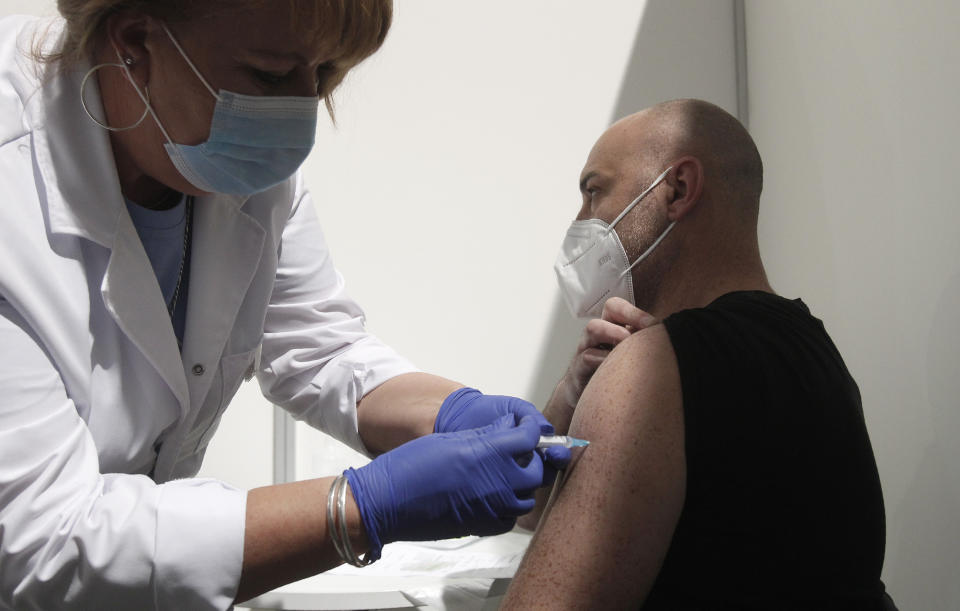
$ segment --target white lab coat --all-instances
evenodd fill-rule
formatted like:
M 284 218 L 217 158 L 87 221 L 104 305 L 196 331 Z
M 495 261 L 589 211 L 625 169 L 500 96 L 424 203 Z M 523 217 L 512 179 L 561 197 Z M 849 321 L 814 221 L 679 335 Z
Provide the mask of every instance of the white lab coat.
M 0 20 L 0 589 L 0 609 L 223 609 L 229 607 L 239 582 L 246 494 L 214 480 L 188 479 L 195 475 L 218 421 L 245 374 L 256 373 L 265 396 L 307 422 L 362 450 L 356 419 L 356 400 L 389 378 L 414 368 L 364 330 L 363 312 L 345 293 L 342 278 L 333 267 L 308 194 L 298 176 L 250 199 L 227 196 L 199 197 L 195 204 L 187 321 L 183 348 L 180 354 L 156 278 L 123 203 L 107 133 L 86 118 L 78 96 L 84 68 L 41 78 L 27 54 L 37 21 L 13 18 Z M 94 79 L 86 94 L 94 113 L 102 113 Z

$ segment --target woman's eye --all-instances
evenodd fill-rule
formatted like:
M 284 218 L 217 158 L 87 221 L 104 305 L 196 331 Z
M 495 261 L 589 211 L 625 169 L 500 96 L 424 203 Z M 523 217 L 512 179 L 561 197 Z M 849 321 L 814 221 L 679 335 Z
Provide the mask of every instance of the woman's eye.
M 251 69 L 255 77 L 262 82 L 269 85 L 275 85 L 281 83 L 286 76 L 286 74 L 281 74 L 255 69 Z
M 331 77 L 335 69 L 335 67 L 332 62 L 326 62 L 319 65 L 316 71 L 315 81 L 318 94 L 322 96 L 326 94 L 326 89 L 329 78 Z

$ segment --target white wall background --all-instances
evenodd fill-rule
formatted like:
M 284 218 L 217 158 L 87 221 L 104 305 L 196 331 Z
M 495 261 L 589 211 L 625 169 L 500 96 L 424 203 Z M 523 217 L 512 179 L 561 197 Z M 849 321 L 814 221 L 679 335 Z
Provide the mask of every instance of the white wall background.
M 960 210 L 957 193 L 960 91 L 958 87 L 960 5 L 953 2 L 876 0 L 799 2 L 746 0 L 746 18 L 751 129 L 765 161 L 766 179 L 761 212 L 761 246 L 774 287 L 787 296 L 802 296 L 826 324 L 858 382 L 882 480 L 887 512 L 887 557 L 883 579 L 901 609 L 952 610 L 960 608 L 960 447 L 955 438 L 960 431 Z
M 425 369 L 495 392 L 523 395 L 542 405 L 567 360 L 578 331 L 558 300 L 551 267 L 557 246 L 578 204 L 576 177 L 592 142 L 612 120 L 651 103 L 678 96 L 704 97 L 734 111 L 733 33 L 730 3 L 713 0 L 606 0 L 601 3 L 496 0 L 480 4 L 397 0 L 395 27 L 381 53 L 355 72 L 339 93 L 338 129 L 325 127 L 305 168 L 335 258 L 354 295 L 366 308 L 371 329 Z M 960 22 L 960 7 L 947 1 L 746 2 L 751 129 L 765 158 L 766 180 L 761 218 L 761 242 L 772 283 L 785 296 L 802 296 L 827 325 L 860 385 L 887 503 L 888 545 L 884 579 L 901 608 L 931 610 L 960 608 L 960 474 L 960 446 L 953 439 L 960 429 L 960 326 L 956 314 L 960 301 L 960 213 L 953 183 L 957 168 L 960 46 L 953 25 Z M 271 482 L 271 409 L 248 383 L 230 408 L 209 453 L 203 472 L 249 488 Z M 322 435 L 300 431 L 298 475 L 326 474 L 350 459 Z M 0 0 L 0 13 L 52 14 L 53 0 Z
M 0 0 L 0 16 L 12 15 L 17 14 L 24 15 L 49 16 L 56 15 L 56 4 L 55 0 Z
M 424 369 L 491 392 L 523 396 L 542 406 L 566 366 L 580 329 L 560 303 L 552 267 L 562 236 L 579 207 L 578 177 L 589 148 L 614 117 L 629 113 L 665 95 L 698 95 L 735 110 L 732 15 L 729 3 L 607 1 L 587 12 L 579 2 L 497 0 L 479 5 L 445 2 L 397 2 L 394 26 L 382 51 L 354 73 L 338 96 L 337 128 L 323 129 L 305 169 L 336 263 L 347 279 L 350 292 L 367 309 L 369 328 Z M 297 476 L 327 474 L 360 457 L 338 453 L 326 438 L 303 426 L 298 429 Z M 699 4 L 707 8 L 691 20 L 689 9 Z M 685 32 L 675 35 L 682 20 Z

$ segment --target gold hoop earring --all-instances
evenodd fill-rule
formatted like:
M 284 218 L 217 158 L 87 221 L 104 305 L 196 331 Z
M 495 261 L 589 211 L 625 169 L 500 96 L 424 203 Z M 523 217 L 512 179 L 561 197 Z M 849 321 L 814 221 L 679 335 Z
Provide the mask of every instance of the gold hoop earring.
M 98 70 L 105 67 L 116 67 L 126 70 L 126 65 L 118 63 L 103 63 L 94 66 L 87 71 L 82 80 L 80 88 L 80 100 L 84 111 L 91 120 L 100 127 L 109 131 L 118 132 L 130 130 L 139 126 L 145 119 L 149 113 L 149 88 L 145 85 L 145 98 L 146 102 L 144 111 L 140 118 L 130 126 L 122 127 L 113 127 L 106 124 L 94 117 L 89 108 L 85 99 L 85 87 L 90 77 Z M 133 86 L 137 87 L 132 81 L 128 74 L 128 78 Z M 132 58 L 128 59 L 132 62 Z

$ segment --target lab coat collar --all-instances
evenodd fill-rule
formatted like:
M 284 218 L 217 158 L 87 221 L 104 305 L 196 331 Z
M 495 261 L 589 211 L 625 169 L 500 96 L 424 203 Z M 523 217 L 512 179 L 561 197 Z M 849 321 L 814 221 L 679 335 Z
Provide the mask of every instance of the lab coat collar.
M 176 397 L 180 411 L 178 423 L 158 460 L 156 476 L 162 479 L 171 469 L 180 444 L 173 438 L 183 438 L 207 392 L 241 304 L 255 273 L 266 233 L 259 223 L 241 210 L 247 198 L 225 195 L 209 195 L 195 201 L 190 280 L 185 344 L 181 356 L 150 264 L 124 204 L 107 131 L 94 124 L 85 113 L 79 99 L 81 81 L 89 66 L 83 64 L 76 69 L 50 75 L 25 110 L 25 117 L 34 134 L 33 145 L 43 185 L 40 189 L 51 234 L 64 234 L 84 237 L 112 251 L 101 287 L 104 304 L 118 325 L 158 371 Z M 89 79 L 85 93 L 89 109 L 96 117 L 104 114 L 95 79 Z M 194 375 L 195 364 L 204 367 L 204 375 Z
M 84 76 L 90 67 L 90 62 L 80 62 L 76 68 L 44 76 L 37 99 L 28 101 L 25 111 L 30 126 L 35 131 L 34 146 L 46 189 L 48 221 L 51 233 L 81 236 L 108 248 L 112 248 L 121 218 L 127 215 L 114 160 L 108 131 L 96 125 L 86 114 L 80 101 L 80 87 Z M 83 92 L 90 112 L 97 117 L 105 117 L 96 78 L 90 77 Z M 239 196 L 215 195 L 214 197 L 239 209 L 247 199 Z M 58 70 L 55 65 L 47 70 Z
M 85 238 L 110 250 L 110 256 L 100 288 L 104 304 L 116 323 L 158 371 L 177 399 L 181 414 L 189 407 L 189 392 L 177 346 L 159 288 L 154 280 L 152 269 L 129 215 L 126 211 L 107 131 L 94 124 L 86 115 L 80 102 L 80 85 L 89 65 L 83 63 L 76 69 L 63 70 L 50 65 L 37 94 L 27 105 L 26 114 L 29 125 L 33 130 L 33 143 L 38 169 L 42 178 L 41 194 L 51 235 L 70 235 Z M 95 79 L 89 79 L 85 92 L 90 110 L 97 116 L 104 115 Z
M 33 145 L 45 188 L 47 218 L 51 233 L 81 236 L 108 248 L 112 248 L 124 204 L 107 131 L 95 125 L 84 112 L 79 97 L 81 80 L 89 66 L 82 65 L 76 70 L 68 70 L 45 75 L 40 91 L 26 106 L 26 117 L 34 132 Z M 87 84 L 86 97 L 92 113 L 103 117 L 103 111 L 95 79 L 91 78 Z M 47 68 L 48 73 L 59 68 L 52 65 Z
M 164 440 L 153 475 L 157 481 L 165 481 L 174 470 L 185 437 L 191 429 L 204 399 L 208 394 L 242 304 L 257 271 L 267 233 L 254 218 L 241 210 L 228 198 L 217 196 L 198 199 L 194 207 L 193 236 L 187 308 L 187 318 L 182 355 L 182 369 L 193 405 L 189 411 L 182 412 L 179 426 L 169 439 Z

